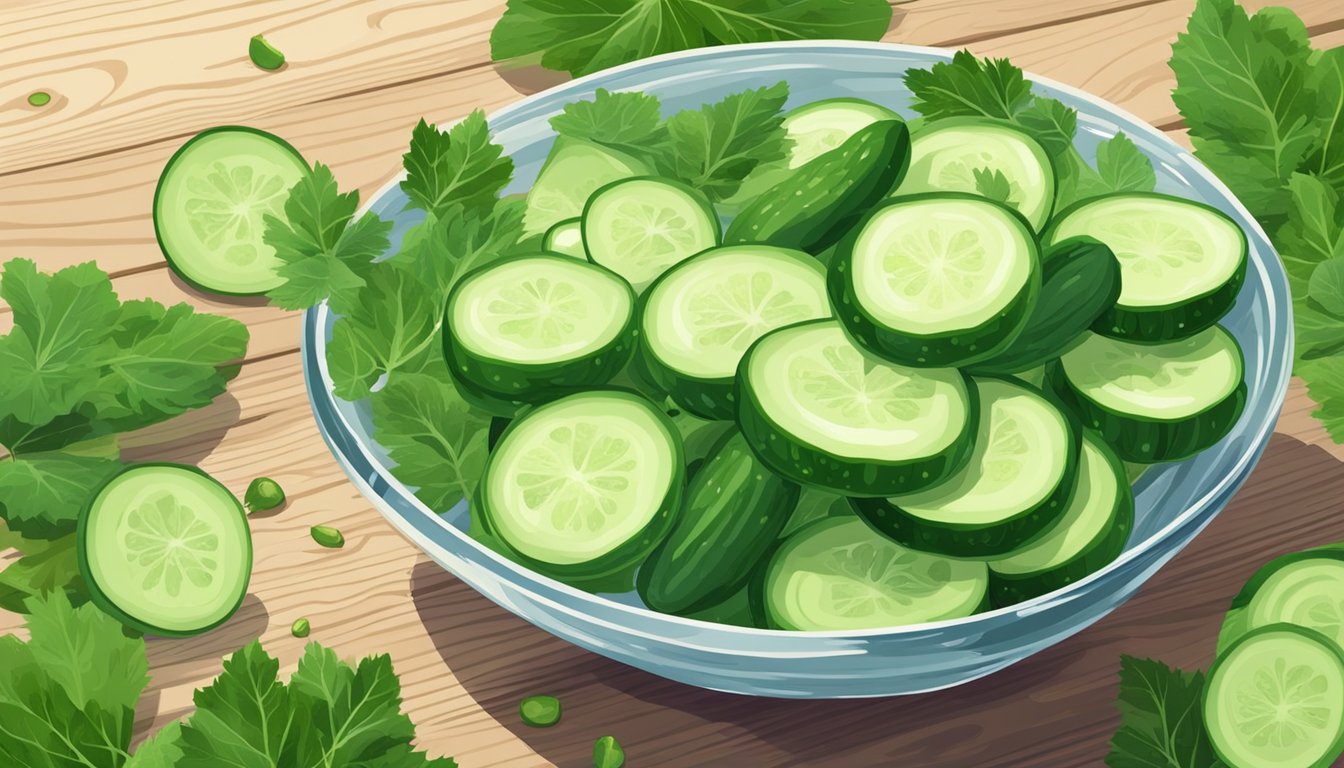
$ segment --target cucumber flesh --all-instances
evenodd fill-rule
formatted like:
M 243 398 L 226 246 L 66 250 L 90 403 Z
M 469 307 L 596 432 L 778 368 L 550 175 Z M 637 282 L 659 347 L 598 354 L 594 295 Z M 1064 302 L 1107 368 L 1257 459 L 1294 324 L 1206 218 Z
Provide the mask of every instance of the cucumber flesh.
M 903 181 L 894 194 L 898 196 L 925 192 L 942 191 L 978 194 L 976 170 L 1001 173 L 1008 182 L 1010 193 L 1005 203 L 1022 213 L 1037 232 L 1048 220 L 1054 198 L 1055 176 L 1052 164 L 1044 148 L 1030 136 L 1001 122 L 974 118 L 952 118 L 927 124 L 912 135 L 911 166 Z
M 693 255 L 718 244 L 721 234 L 719 218 L 703 194 L 679 182 L 653 177 L 638 177 L 620 181 L 603 187 L 593 194 L 584 210 L 582 221 L 582 237 L 590 260 L 607 267 L 624 277 L 639 293 L 667 269 Z
M 1217 755 L 1230 766 L 1290 768 L 1329 768 L 1344 751 L 1344 652 L 1318 632 L 1288 624 L 1271 624 L 1245 634 L 1214 662 L 1205 685 L 1202 707 L 1206 729 Z
M 581 259 L 587 259 L 587 254 L 582 239 L 581 218 L 573 218 L 558 222 L 547 231 L 544 237 L 542 246 L 545 251 Z
M 857 518 L 833 518 L 814 522 L 791 536 L 776 552 L 767 568 L 764 598 L 771 625 L 792 630 L 854 630 L 901 626 L 965 617 L 984 607 L 987 585 L 987 570 L 982 562 L 949 559 L 910 550 L 880 535 Z
M 246 516 L 241 504 L 223 485 L 195 467 L 170 464 L 137 464 L 122 471 L 101 487 L 80 517 L 76 541 L 81 567 L 95 602 L 108 613 L 145 633 L 169 636 L 195 635 L 220 625 L 236 612 L 246 593 L 251 574 L 252 544 Z
M 579 139 L 561 136 L 557 138 L 534 184 L 527 194 L 523 226 L 527 235 L 541 235 L 560 221 L 581 216 L 588 199 L 597 189 L 618 180 L 648 173 L 650 169 L 641 161 L 622 152 Z
M 248 127 L 219 127 L 197 134 L 173 155 L 160 176 L 152 206 L 156 237 L 169 266 L 185 281 L 203 290 L 230 295 L 253 295 L 266 293 L 284 282 L 277 272 L 281 264 L 273 248 L 263 242 L 265 215 L 283 216 L 283 205 L 289 189 L 309 171 L 306 163 L 296 149 L 276 136 Z
M 1248 606 L 1248 627 L 1253 628 L 1281 622 L 1290 623 L 1319 631 L 1344 649 L 1344 559 L 1320 557 L 1296 560 L 1275 571 L 1256 591 Z

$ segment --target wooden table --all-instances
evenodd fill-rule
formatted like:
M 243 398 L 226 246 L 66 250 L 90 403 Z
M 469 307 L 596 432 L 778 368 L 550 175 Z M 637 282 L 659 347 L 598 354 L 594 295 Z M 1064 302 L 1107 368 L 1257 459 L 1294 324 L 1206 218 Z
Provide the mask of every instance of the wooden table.
M 287 629 L 300 614 L 312 619 L 313 637 L 347 657 L 391 652 L 423 747 L 455 756 L 463 766 L 587 765 L 593 738 L 611 732 L 626 746 L 631 766 L 1068 766 L 1100 764 L 1118 719 L 1112 706 L 1120 653 L 1158 656 L 1180 666 L 1206 665 L 1223 608 L 1253 567 L 1279 553 L 1344 538 L 1344 472 L 1336 465 L 1344 455 L 1309 417 L 1312 404 L 1295 385 L 1264 461 L 1236 501 L 1135 599 L 1089 630 L 998 675 L 957 689 L 918 697 L 870 702 L 788 702 L 708 693 L 652 677 L 571 647 L 500 609 L 430 563 L 391 528 L 347 482 L 318 436 L 303 393 L 299 359 L 300 317 L 253 301 L 223 301 L 188 289 L 166 269 L 153 237 L 149 206 L 158 172 L 181 141 L 210 125 L 241 123 L 275 132 L 333 168 L 344 186 L 370 193 L 393 174 L 415 120 L 449 121 L 480 105 L 489 111 L 515 100 L 528 84 L 506 81 L 488 61 L 488 35 L 504 4 L 495 0 L 283 0 L 226 2 L 143 0 L 9 0 L 0 6 L 0 260 L 26 255 L 47 270 L 93 259 L 111 273 L 120 296 L 191 304 L 247 322 L 253 335 L 248 357 L 229 394 L 208 408 L 129 438 L 126 460 L 167 459 L 197 463 L 240 493 L 254 475 L 272 475 L 292 500 L 283 512 L 253 520 L 256 554 L 252 593 L 237 616 L 220 630 L 190 641 L 150 640 L 153 683 L 137 714 L 137 737 L 190 711 L 192 690 L 217 675 L 221 657 L 257 636 L 291 669 L 303 645 Z M 1186 142 L 1170 93 L 1169 47 L 1193 6 L 1192 0 L 916 0 L 897 6 L 887 41 L 970 48 L 1101 95 Z M 1344 44 L 1344 4 L 1337 0 L 1282 0 L 1304 19 L 1318 48 Z M 529 730 L 515 715 L 520 697 L 548 691 L 564 699 L 566 718 L 552 730 Z M 267 74 L 247 62 L 247 39 L 262 32 L 290 57 L 286 70 Z M 342 551 L 320 550 L 307 535 L 318 522 L 340 526 L 349 542 Z M 52 92 L 52 103 L 37 109 L 24 100 L 35 89 Z M 20 619 L 0 612 L 0 632 L 18 630 Z

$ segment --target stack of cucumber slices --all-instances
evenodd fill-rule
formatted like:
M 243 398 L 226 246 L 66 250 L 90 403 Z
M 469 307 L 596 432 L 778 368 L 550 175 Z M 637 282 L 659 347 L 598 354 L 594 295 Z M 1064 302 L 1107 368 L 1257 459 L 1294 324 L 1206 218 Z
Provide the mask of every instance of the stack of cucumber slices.
M 794 154 L 750 176 L 739 193 L 717 207 L 695 188 L 657 176 L 620 152 L 568 139 L 557 142 L 528 198 L 527 226 L 543 235 L 540 252 L 490 264 L 461 280 L 446 308 L 445 353 L 460 391 L 505 422 L 473 502 L 473 532 L 496 550 L 538 572 L 594 592 L 636 591 L 651 609 L 707 621 L 780 630 L 858 630 L 954 619 L 1028 600 L 1086 578 L 1122 553 L 1134 526 L 1134 468 L 1187 458 L 1219 441 L 1240 417 L 1246 397 L 1241 349 L 1217 321 L 1231 308 L 1245 275 L 1248 241 L 1228 216 L 1197 203 L 1157 194 L 1115 194 L 1054 211 L 1055 171 L 1045 150 L 1029 134 L 993 120 L 935 120 L 912 132 L 895 112 L 861 100 L 839 99 L 800 106 L 785 119 Z M 978 195 L 976 177 L 986 171 L 1006 179 L 1006 200 Z

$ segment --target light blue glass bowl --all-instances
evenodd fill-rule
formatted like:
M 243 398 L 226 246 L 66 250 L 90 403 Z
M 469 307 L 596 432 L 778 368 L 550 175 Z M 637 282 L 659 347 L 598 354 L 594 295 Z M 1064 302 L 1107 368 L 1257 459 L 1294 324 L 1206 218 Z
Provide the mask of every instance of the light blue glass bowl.
M 317 423 L 337 460 L 366 497 L 404 534 L 433 560 L 490 599 L 533 624 L 586 649 L 668 678 L 709 689 L 776 697 L 857 697 L 908 694 L 952 686 L 987 675 L 1075 634 L 1119 606 L 1212 520 L 1247 478 L 1266 445 L 1283 402 L 1291 366 L 1291 319 L 1287 279 L 1269 242 L 1243 206 L 1192 155 L 1134 116 L 1074 88 L 1032 77 L 1037 90 L 1079 110 L 1078 148 L 1090 159 L 1098 143 L 1122 130 L 1154 161 L 1159 190 L 1207 203 L 1231 215 L 1248 232 L 1251 259 L 1245 287 L 1224 323 L 1245 349 L 1249 405 L 1227 439 L 1193 459 L 1149 471 L 1138 485 L 1136 527 L 1124 555 L 1103 570 L 1069 587 L 1018 605 L 959 620 L 877 630 L 837 632 L 778 632 L 709 624 L 645 610 L 635 595 L 595 595 L 576 590 L 501 558 L 468 537 L 466 503 L 447 510 L 429 509 L 390 473 L 388 455 L 373 439 L 368 402 L 347 402 L 333 396 L 324 354 L 334 315 L 324 304 L 305 317 L 303 356 L 306 381 Z M 698 106 L 733 92 L 788 80 L 791 106 L 829 97 L 852 96 L 873 100 L 913 117 L 901 73 L 949 59 L 951 51 L 895 45 L 830 42 L 805 42 L 721 47 L 655 57 L 593 75 L 521 100 L 489 117 L 491 128 L 517 167 L 510 193 L 528 189 L 554 138 L 547 121 L 567 103 L 592 97 L 597 87 L 655 93 L 668 111 Z M 395 224 L 394 244 L 419 215 L 405 210 L 406 198 L 393 181 L 374 198 L 369 208 Z

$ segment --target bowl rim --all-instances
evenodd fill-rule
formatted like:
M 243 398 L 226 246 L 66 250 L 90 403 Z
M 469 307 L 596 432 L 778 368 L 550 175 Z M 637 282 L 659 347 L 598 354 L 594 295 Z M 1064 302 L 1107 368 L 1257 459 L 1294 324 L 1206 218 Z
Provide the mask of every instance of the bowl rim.
M 440 514 L 429 508 L 375 457 L 337 406 L 325 355 L 326 339 L 318 330 L 325 328 L 331 309 L 325 300 L 305 312 L 301 356 L 311 408 L 333 456 L 366 498 L 406 537 L 428 555 L 426 544 L 391 518 L 401 518 L 355 469 L 346 455 L 327 434 L 314 397 L 319 387 L 340 427 L 381 482 L 448 534 L 508 572 L 514 588 L 526 591 L 529 598 L 564 613 L 601 621 L 575 606 L 560 603 L 534 589 L 539 586 L 582 601 L 595 600 L 616 613 L 693 629 L 709 627 L 730 636 L 832 640 L 841 641 L 924 634 L 962 628 L 1014 614 L 1028 615 L 1071 600 L 1075 594 L 1162 544 L 1224 494 L 1242 483 L 1268 443 L 1287 394 L 1294 345 L 1291 302 L 1283 303 L 1285 323 L 1289 328 L 1278 361 L 1270 359 L 1266 385 L 1274 404 L 1273 417 L 1256 425 L 1247 450 L 1203 494 L 1167 524 L 1099 570 L 1064 587 L 1016 604 L 963 617 L 901 626 L 845 630 L 778 630 L 722 624 L 668 614 L 588 592 L 551 578 L 505 558 L 442 518 L 449 512 L 471 502 L 467 498 Z M 782 50 L 828 53 L 900 51 L 925 56 L 938 61 L 950 61 L 956 49 L 895 43 L 842 40 L 796 40 L 714 46 L 660 54 L 612 67 L 529 94 L 487 115 L 489 125 L 564 91 L 583 91 L 610 78 L 665 64 Z M 1025 79 L 1090 104 L 1137 129 L 1148 140 L 1168 148 L 1235 211 L 1252 242 L 1250 250 L 1278 256 L 1267 234 L 1234 193 L 1188 150 L 1140 117 L 1082 89 L 1023 70 Z M 366 214 L 407 176 L 403 168 L 364 200 L 355 216 Z M 1274 288 L 1266 265 L 1252 258 L 1250 266 L 1259 272 L 1264 283 Z M 461 118 L 442 125 L 455 125 Z

